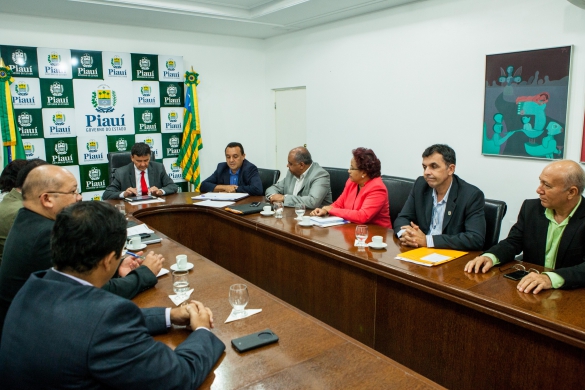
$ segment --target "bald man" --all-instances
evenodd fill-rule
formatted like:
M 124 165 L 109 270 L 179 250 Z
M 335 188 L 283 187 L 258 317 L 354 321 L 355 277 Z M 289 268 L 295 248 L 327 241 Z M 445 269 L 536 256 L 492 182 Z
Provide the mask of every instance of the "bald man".
M 573 288 L 585 286 L 585 205 L 582 194 L 585 187 L 585 173 L 578 163 L 568 160 L 560 160 L 546 166 L 539 177 L 540 183 L 536 191 L 539 195 L 539 199 L 525 200 L 523 204 L 516 223 L 511 229 L 507 238 L 491 248 L 485 253 L 468 262 L 464 268 L 466 272 L 485 273 L 495 265 L 504 264 L 513 260 L 515 256 L 523 252 L 523 260 L 556 270 L 540 274 L 531 272 L 518 282 L 517 288 L 520 292 L 536 294 L 545 289 L 558 288 Z
M 77 192 L 78 184 L 74 176 L 64 168 L 52 165 L 41 165 L 31 170 L 22 186 L 23 207 L 19 211 L 6 240 L 3 255 L 3 260 L 0 266 L 0 333 L 3 326 L 5 317 L 12 300 L 33 272 L 44 270 L 52 267 L 50 248 L 50 236 L 57 214 L 68 205 L 81 201 L 81 195 Z M 155 285 L 157 281 L 156 275 L 162 266 L 162 256 L 151 253 L 145 259 L 143 265 L 137 268 L 122 278 L 115 278 L 106 283 L 103 288 L 117 295 L 130 299 L 140 292 Z

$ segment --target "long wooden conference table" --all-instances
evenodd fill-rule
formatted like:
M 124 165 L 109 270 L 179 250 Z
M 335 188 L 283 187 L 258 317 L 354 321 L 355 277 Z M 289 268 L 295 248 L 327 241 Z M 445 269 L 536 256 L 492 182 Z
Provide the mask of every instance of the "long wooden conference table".
M 239 216 L 220 209 L 197 206 L 192 192 L 165 196 L 165 203 L 126 206 L 132 216 L 166 235 L 160 250 L 171 263 L 180 251 L 186 252 L 195 266 L 191 276 L 194 294 L 214 311 L 217 326 L 216 333 L 229 347 L 225 358 L 205 385 L 220 388 L 254 387 L 277 388 L 422 388 L 435 385 L 412 373 L 409 369 L 445 387 L 456 389 L 531 388 L 582 388 L 585 369 L 585 290 L 551 290 L 535 295 L 517 292 L 515 281 L 507 279 L 497 267 L 484 274 L 468 274 L 463 271 L 464 265 L 475 253 L 436 267 L 426 267 L 394 259 L 403 250 L 391 231 L 371 224 L 368 235 L 382 235 L 388 248 L 360 250 L 354 246 L 354 223 L 326 228 L 298 226 L 293 209 L 285 209 L 283 220 L 257 214 Z M 223 324 L 231 309 L 227 300 L 229 285 L 244 279 L 251 285 L 249 308 L 263 308 L 262 313 L 234 323 Z M 281 339 L 280 344 L 247 353 L 257 359 L 245 360 L 228 345 L 230 339 L 270 327 Z M 139 295 L 135 300 L 141 306 L 169 306 L 170 276 L 161 278 L 155 288 Z M 174 347 L 187 336 L 182 331 L 159 337 Z M 239 203 L 262 201 L 262 197 L 249 197 Z M 371 349 L 391 358 L 386 360 Z M 158 251 L 155 245 L 147 248 Z

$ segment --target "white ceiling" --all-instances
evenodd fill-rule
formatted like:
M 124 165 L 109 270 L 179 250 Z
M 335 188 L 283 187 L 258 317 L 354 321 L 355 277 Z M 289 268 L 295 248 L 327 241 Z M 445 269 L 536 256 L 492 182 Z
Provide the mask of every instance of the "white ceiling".
M 18 0 L 0 0 L 0 12 L 5 13 L 133 26 L 137 26 L 226 35 L 263 39 L 355 16 L 422 0 Z

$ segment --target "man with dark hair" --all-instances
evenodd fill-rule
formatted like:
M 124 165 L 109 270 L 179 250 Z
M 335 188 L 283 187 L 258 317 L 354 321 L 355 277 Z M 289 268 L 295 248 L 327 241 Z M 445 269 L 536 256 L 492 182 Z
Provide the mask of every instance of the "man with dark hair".
M 257 167 L 246 159 L 243 147 L 239 142 L 231 142 L 226 146 L 225 151 L 226 162 L 219 163 L 214 173 L 202 182 L 200 188 L 200 193 L 208 192 L 247 193 L 253 196 L 262 195 L 263 191 L 262 184 Z
M 114 176 L 110 184 L 103 193 L 102 199 L 121 199 L 134 196 L 147 195 L 161 196 L 178 192 L 178 187 L 167 174 L 162 163 L 151 161 L 151 148 L 145 143 L 135 143 L 131 149 L 131 157 L 132 163 L 120 168 L 115 171 Z
M 413 247 L 426 247 L 447 248 L 461 250 L 481 250 L 485 242 L 486 224 L 484 211 L 485 201 L 483 192 L 476 187 L 466 182 L 455 175 L 456 156 L 454 150 L 447 145 L 438 144 L 428 147 L 423 153 L 423 175 L 417 179 L 405 204 L 395 221 L 394 226 L 402 245 Z
M 536 191 L 539 195 L 539 199 L 528 199 L 523 202 L 516 224 L 511 228 L 507 238 L 494 245 L 483 254 L 468 262 L 464 268 L 466 272 L 485 273 L 495 265 L 507 263 L 514 260 L 515 256 L 523 252 L 523 259 L 528 262 L 540 265 L 554 270 L 555 272 L 529 273 L 521 279 L 516 288 L 521 292 L 538 294 L 542 289 L 561 288 L 568 289 L 585 286 L 585 204 L 582 194 L 585 188 L 585 173 L 579 164 L 570 160 L 559 160 L 551 163 L 544 168 L 539 178 L 540 183 Z
M 225 349 L 225 345 L 210 330 L 213 326 L 212 310 L 193 300 L 187 305 L 171 309 L 157 308 L 139 309 L 133 302 L 109 293 L 100 288 L 114 275 L 120 263 L 121 253 L 126 237 L 126 220 L 112 205 L 100 202 L 81 202 L 68 207 L 59 214 L 54 225 L 51 243 L 54 268 L 34 273 L 16 296 L 8 313 L 0 350 L 0 375 L 5 389 L 68 388 L 148 388 L 159 389 L 184 388 L 195 389 L 203 382 Z M 151 335 L 167 332 L 171 324 L 189 325 L 193 332 L 174 350 L 153 339 Z
M 11 191 L 15 186 L 15 182 L 19 171 L 27 164 L 27 160 L 23 159 L 15 159 L 7 165 L 2 171 L 0 175 L 0 192 L 3 196 Z
M 332 197 L 329 173 L 322 168 L 319 164 L 313 161 L 310 152 L 304 147 L 298 147 L 293 149 L 289 152 L 287 165 L 288 171 L 284 180 L 280 181 L 267 189 L 265 194 L 267 199 L 271 202 L 284 202 L 284 206 L 293 207 L 300 202 L 308 208 L 314 209 L 320 207 L 332 204 Z
M 0 267 L 0 333 L 8 309 L 15 296 L 33 272 L 51 268 L 50 236 L 56 217 L 62 209 L 71 204 L 81 201 L 81 196 L 78 192 L 78 184 L 74 176 L 64 168 L 48 164 L 36 167 L 30 171 L 22 187 L 23 207 L 19 210 L 5 243 L 2 263 Z M 162 256 L 150 252 L 142 264 L 134 270 L 130 269 L 134 258 L 128 257 L 118 271 L 119 277 L 105 283 L 104 289 L 126 298 L 132 298 L 140 292 L 154 286 L 157 282 L 156 276 L 162 267 Z

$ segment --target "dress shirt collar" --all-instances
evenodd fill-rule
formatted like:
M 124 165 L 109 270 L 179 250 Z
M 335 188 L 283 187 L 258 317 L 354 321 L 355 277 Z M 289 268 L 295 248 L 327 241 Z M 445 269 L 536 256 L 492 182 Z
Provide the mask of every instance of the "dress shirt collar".
M 81 279 L 71 275 L 57 270 L 53 267 L 52 270 L 53 271 L 59 274 L 74 280 L 83 285 L 92 286 L 94 286 L 93 285 L 85 280 Z

